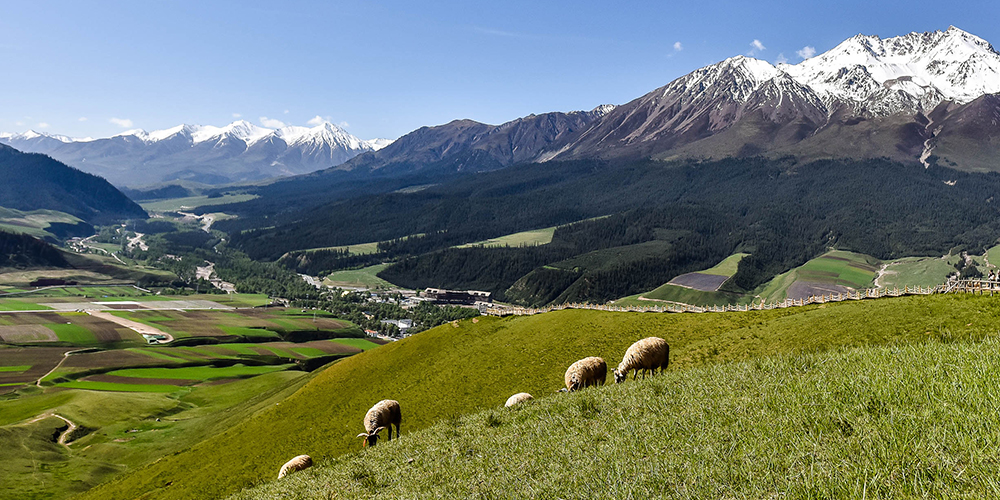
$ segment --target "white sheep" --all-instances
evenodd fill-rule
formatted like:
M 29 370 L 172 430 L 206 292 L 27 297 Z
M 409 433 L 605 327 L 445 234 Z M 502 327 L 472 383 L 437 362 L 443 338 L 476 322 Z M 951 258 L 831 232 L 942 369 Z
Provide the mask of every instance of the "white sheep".
M 566 391 L 575 391 L 593 385 L 603 385 L 605 381 L 607 373 L 607 366 L 604 360 L 599 357 L 587 357 L 572 364 L 567 370 L 565 374 L 564 380 L 566 387 Z
M 522 392 L 511 396 L 505 403 L 505 407 L 509 408 L 519 404 L 533 399 L 532 395 L 528 393 Z
M 304 470 L 312 466 L 313 462 L 309 455 L 299 455 L 290 460 L 281 467 L 277 478 L 280 479 L 293 472 Z
M 633 343 L 626 352 L 622 361 L 614 371 L 615 383 L 622 383 L 627 377 L 627 373 L 631 370 L 635 370 L 633 380 L 637 377 L 641 369 L 644 379 L 647 371 L 655 375 L 657 369 L 663 370 L 667 368 L 669 361 L 669 346 L 665 340 L 655 337 L 649 337 Z
M 391 441 L 392 437 L 392 426 L 396 426 L 396 435 L 398 439 L 400 435 L 401 412 L 398 401 L 392 400 L 382 400 L 373 406 L 366 414 L 364 418 L 364 425 L 367 432 L 359 434 L 357 437 L 365 439 L 363 446 L 373 446 L 377 443 L 378 437 L 378 433 L 383 429 L 388 429 L 388 440 Z

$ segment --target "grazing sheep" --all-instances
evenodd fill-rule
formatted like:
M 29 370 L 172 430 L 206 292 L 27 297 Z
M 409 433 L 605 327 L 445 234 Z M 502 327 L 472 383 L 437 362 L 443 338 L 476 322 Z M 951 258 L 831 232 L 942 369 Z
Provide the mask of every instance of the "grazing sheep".
M 313 465 L 312 458 L 308 455 L 299 455 L 290 460 L 282 466 L 279 472 L 278 479 L 280 479 L 293 472 L 300 471 L 308 468 Z
M 361 433 L 356 437 L 365 438 L 363 446 L 372 446 L 376 445 L 378 438 L 378 433 L 383 429 L 388 429 L 388 440 L 391 441 L 392 435 L 392 426 L 394 425 L 396 429 L 396 435 L 399 439 L 400 433 L 401 413 L 399 403 L 394 400 L 382 400 L 371 408 L 366 414 L 364 418 L 364 423 L 367 433 Z
M 533 399 L 533 397 L 528 393 L 521 392 L 511 396 L 505 403 L 505 407 L 509 408 L 519 404 Z
M 567 369 L 564 379 L 566 387 L 566 391 L 575 391 L 593 385 L 603 385 L 605 381 L 607 372 L 607 366 L 604 360 L 599 357 L 587 357 L 574 363 Z
M 669 361 L 669 346 L 665 340 L 655 337 L 649 337 L 636 342 L 629 347 L 624 356 L 622 361 L 614 371 L 615 383 L 622 383 L 627 377 L 627 373 L 631 370 L 635 370 L 633 380 L 637 377 L 641 369 L 644 379 L 648 370 L 655 374 L 657 369 L 663 370 L 667 368 Z

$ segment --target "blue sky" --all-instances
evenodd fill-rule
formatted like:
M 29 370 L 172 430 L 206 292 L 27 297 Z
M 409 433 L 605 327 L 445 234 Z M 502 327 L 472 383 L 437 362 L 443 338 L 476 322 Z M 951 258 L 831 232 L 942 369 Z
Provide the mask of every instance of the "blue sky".
M 29 129 L 75 136 L 108 136 L 131 128 L 160 129 L 183 123 L 222 125 L 238 117 L 256 123 L 304 125 L 316 115 L 342 125 L 355 136 L 396 138 L 416 128 L 466 118 L 496 124 L 532 113 L 589 109 L 603 103 L 622 104 L 699 67 L 755 49 L 756 56 L 774 63 L 782 56 L 792 63 L 802 60 L 798 52 L 810 46 L 819 54 L 856 33 L 890 36 L 956 26 L 1000 45 L 1000 28 L 995 1 L 853 1 L 822 4 L 796 1 L 740 2 L 705 0 L 697 2 L 519 1 L 329 1 L 142 1 L 104 1 L 0 2 L 0 53 L 4 64 L 0 79 L 0 131 L 19 132 Z

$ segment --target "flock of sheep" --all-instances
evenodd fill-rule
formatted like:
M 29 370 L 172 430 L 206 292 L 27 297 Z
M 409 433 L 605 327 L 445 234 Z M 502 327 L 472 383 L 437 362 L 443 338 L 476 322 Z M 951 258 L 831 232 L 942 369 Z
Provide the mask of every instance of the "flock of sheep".
M 613 372 L 616 383 L 624 382 L 629 372 L 633 372 L 633 379 L 637 378 L 641 370 L 644 379 L 647 373 L 656 374 L 657 370 L 663 371 L 667 368 L 669 361 L 669 346 L 665 340 L 657 337 L 650 337 L 638 341 L 631 345 L 625 354 L 622 361 Z M 363 422 L 366 431 L 356 437 L 364 439 L 363 446 L 373 446 L 378 442 L 380 430 L 388 429 L 387 439 L 391 442 L 393 425 L 395 427 L 397 440 L 400 436 L 401 410 L 397 400 L 382 400 L 376 404 L 366 413 Z M 569 392 L 579 390 L 589 386 L 603 385 L 607 375 L 607 364 L 601 357 L 587 357 L 572 364 L 567 370 L 564 377 L 565 387 L 558 392 Z M 299 455 L 284 464 L 279 471 L 278 480 L 291 473 L 311 467 L 313 463 L 310 455 Z M 534 398 L 529 394 L 523 392 L 511 396 L 504 405 L 509 408 Z

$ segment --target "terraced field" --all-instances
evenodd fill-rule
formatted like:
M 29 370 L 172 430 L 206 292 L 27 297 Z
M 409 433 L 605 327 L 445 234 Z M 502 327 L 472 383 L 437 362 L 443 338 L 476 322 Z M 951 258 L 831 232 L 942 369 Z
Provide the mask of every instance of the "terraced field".
M 802 299 L 814 295 L 846 292 L 850 289 L 858 289 L 871 287 L 880 264 L 878 260 L 866 255 L 845 251 L 833 250 L 773 279 L 760 293 L 760 297 L 770 302 L 788 299 Z

